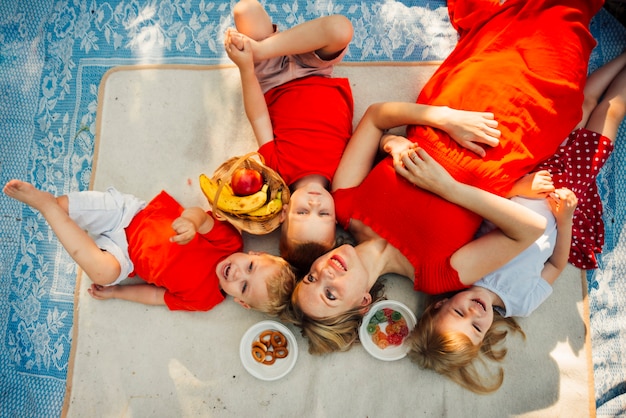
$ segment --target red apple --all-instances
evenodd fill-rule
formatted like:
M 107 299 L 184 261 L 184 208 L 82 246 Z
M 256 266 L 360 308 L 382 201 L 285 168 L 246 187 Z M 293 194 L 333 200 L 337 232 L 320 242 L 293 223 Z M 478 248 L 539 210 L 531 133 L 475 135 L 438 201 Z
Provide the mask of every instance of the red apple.
M 253 169 L 244 168 L 235 169 L 231 179 L 231 186 L 235 195 L 240 196 L 245 196 L 253 194 L 261 190 L 264 183 L 263 177 L 261 173 Z

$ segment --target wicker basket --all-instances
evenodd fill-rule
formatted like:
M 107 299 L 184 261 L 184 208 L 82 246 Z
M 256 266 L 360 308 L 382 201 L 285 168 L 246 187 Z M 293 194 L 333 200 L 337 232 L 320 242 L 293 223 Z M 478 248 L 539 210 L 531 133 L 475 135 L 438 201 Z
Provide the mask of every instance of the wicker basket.
M 283 204 L 288 204 L 290 197 L 290 191 L 283 179 L 272 169 L 265 165 L 262 155 L 257 152 L 252 152 L 243 156 L 230 158 L 217 168 L 213 174 L 212 179 L 221 183 L 213 200 L 217 201 L 222 190 L 225 184 L 230 184 L 232 175 L 237 168 L 250 168 L 258 171 L 263 175 L 264 181 L 269 187 L 269 191 L 270 195 L 268 201 L 274 199 L 279 191 L 282 191 L 281 198 Z M 262 235 L 270 233 L 280 226 L 280 211 L 274 214 L 263 216 L 251 216 L 247 214 L 238 214 L 226 212 L 218 208 L 210 201 L 213 213 L 217 219 L 225 220 L 242 230 L 255 235 Z

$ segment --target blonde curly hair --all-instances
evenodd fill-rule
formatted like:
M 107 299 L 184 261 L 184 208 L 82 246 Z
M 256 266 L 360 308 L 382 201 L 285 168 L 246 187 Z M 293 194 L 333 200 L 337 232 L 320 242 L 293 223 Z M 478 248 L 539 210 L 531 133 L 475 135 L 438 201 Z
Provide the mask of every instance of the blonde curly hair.
M 493 323 L 486 333 L 482 343 L 474 345 L 466 334 L 453 331 L 440 333 L 435 328 L 435 320 L 439 311 L 436 305 L 444 296 L 439 296 L 431 301 L 420 318 L 417 325 L 407 338 L 406 342 L 410 348 L 408 355 L 410 359 L 423 369 L 430 369 L 445 376 L 465 388 L 479 394 L 487 394 L 496 391 L 502 384 L 504 377 L 503 367 L 497 367 L 496 371 L 489 376 L 485 371 L 489 366 L 489 361 L 498 363 L 505 359 L 507 348 L 502 345 L 509 331 L 518 333 L 525 339 L 524 332 L 513 318 L 505 318 L 495 311 Z
M 296 281 L 295 274 L 292 267 L 287 261 L 280 257 L 268 254 L 264 254 L 268 257 L 279 267 L 278 273 L 266 281 L 269 300 L 262 306 L 252 306 L 252 308 L 276 317 L 281 316 L 289 305 L 291 296 L 295 286 Z

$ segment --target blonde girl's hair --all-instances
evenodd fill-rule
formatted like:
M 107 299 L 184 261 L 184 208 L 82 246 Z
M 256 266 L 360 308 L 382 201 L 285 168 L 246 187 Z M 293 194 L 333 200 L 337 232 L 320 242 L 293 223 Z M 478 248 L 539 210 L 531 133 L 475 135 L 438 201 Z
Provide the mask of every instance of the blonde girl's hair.
M 436 331 L 434 323 L 438 312 L 435 304 L 444 297 L 437 297 L 426 308 L 417 325 L 408 337 L 406 341 L 410 348 L 408 355 L 410 359 L 424 369 L 430 369 L 449 378 L 453 381 L 465 388 L 479 394 L 486 394 L 496 391 L 502 384 L 504 377 L 503 367 L 497 367 L 495 373 L 489 366 L 502 361 L 506 357 L 507 349 L 502 345 L 509 331 L 516 332 L 525 338 L 524 332 L 513 318 L 506 318 L 494 311 L 494 319 L 481 344 L 473 345 L 470 339 L 465 334 L 453 331 L 440 333 Z
M 358 330 L 364 315 L 367 310 L 362 307 L 358 307 L 338 315 L 331 317 L 320 319 L 314 319 L 309 317 L 300 309 L 298 301 L 298 293 L 297 288 L 301 285 L 300 281 L 296 286 L 292 295 L 290 309 L 285 311 L 282 319 L 290 322 L 301 328 L 301 333 L 309 342 L 309 353 L 319 355 L 339 351 L 346 351 L 350 349 L 354 343 L 358 341 Z M 370 290 L 373 303 L 384 298 L 384 286 L 383 281 L 380 277 Z
M 270 278 L 266 283 L 268 294 L 268 302 L 260 307 L 254 307 L 258 310 L 273 316 L 280 316 L 286 310 L 289 305 L 291 296 L 295 286 L 295 274 L 290 264 L 282 258 L 274 255 L 266 254 L 266 256 L 271 258 L 279 267 L 278 274 Z

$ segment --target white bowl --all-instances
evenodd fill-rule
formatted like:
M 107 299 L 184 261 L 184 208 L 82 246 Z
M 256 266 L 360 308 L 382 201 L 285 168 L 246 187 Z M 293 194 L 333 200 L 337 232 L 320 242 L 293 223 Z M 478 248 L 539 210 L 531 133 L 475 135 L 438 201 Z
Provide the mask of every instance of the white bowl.
M 280 379 L 290 372 L 296 363 L 298 355 L 298 349 L 294 334 L 285 326 L 279 322 L 270 320 L 266 320 L 257 323 L 250 327 L 243 336 L 240 343 L 240 356 L 243 366 L 250 374 L 259 379 L 269 381 Z M 252 343 L 259 338 L 260 334 L 267 330 L 272 330 L 279 331 L 286 337 L 287 341 L 288 356 L 281 358 L 277 358 L 273 364 L 269 365 L 258 362 L 253 358 L 252 351 Z
M 378 311 L 384 308 L 390 308 L 401 313 L 407 324 L 410 331 L 416 326 L 416 318 L 412 311 L 405 305 L 399 302 L 390 300 L 384 300 L 378 302 L 371 306 L 368 312 L 364 317 L 361 325 L 359 329 L 359 338 L 362 345 L 366 350 L 370 354 L 377 359 L 385 361 L 394 361 L 404 358 L 410 349 L 406 343 L 406 337 L 401 345 L 391 345 L 383 349 L 379 347 L 373 342 L 372 337 L 367 331 L 367 327 L 372 317 Z

